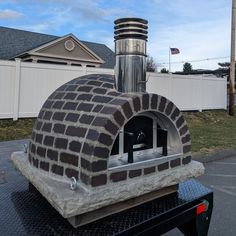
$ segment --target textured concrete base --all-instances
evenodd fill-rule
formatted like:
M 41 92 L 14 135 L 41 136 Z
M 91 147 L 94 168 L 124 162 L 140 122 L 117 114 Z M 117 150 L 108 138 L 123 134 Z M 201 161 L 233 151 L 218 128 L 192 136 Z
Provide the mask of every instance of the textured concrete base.
M 102 207 L 126 200 L 138 196 L 169 186 L 177 184 L 190 178 L 199 176 L 204 173 L 204 169 L 203 164 L 195 161 L 193 161 L 186 165 L 174 168 L 170 170 L 155 173 L 145 176 L 140 180 L 140 178 L 134 178 L 130 180 L 126 180 L 124 185 L 123 181 L 116 183 L 112 183 L 86 191 L 83 187 L 79 185 L 75 192 L 69 189 L 69 182 L 59 180 L 48 175 L 46 172 L 40 171 L 30 165 L 26 154 L 22 152 L 14 152 L 11 157 L 16 167 L 39 191 L 51 204 L 64 218 L 67 218 L 78 215 L 98 209 Z

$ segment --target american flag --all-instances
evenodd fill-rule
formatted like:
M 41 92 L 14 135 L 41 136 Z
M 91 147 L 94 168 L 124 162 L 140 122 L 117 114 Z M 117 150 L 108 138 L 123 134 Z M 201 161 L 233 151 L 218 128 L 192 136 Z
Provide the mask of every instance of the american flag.
M 179 52 L 181 51 L 177 48 L 170 48 L 172 56 L 173 55 L 181 53 Z

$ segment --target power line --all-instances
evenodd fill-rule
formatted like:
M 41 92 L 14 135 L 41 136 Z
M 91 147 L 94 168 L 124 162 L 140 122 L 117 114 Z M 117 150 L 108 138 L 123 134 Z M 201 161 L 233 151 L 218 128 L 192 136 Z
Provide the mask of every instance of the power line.
M 181 64 L 187 62 L 197 62 L 208 61 L 213 60 L 224 59 L 229 58 L 229 56 L 225 56 L 223 57 L 215 57 L 202 59 L 192 60 L 175 61 L 171 62 L 171 64 Z M 161 64 L 169 64 L 169 62 L 164 62 L 158 61 L 160 65 Z

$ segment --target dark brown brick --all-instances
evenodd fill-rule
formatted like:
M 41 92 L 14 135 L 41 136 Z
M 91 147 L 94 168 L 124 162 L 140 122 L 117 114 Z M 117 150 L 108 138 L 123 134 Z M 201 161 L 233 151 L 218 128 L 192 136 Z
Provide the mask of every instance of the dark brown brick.
M 187 164 L 191 162 L 191 156 L 188 156 L 182 159 L 182 164 L 186 165 Z
M 81 171 L 80 174 L 80 179 L 83 183 L 87 185 L 90 184 L 90 177 Z
M 70 168 L 66 168 L 65 173 L 68 178 L 75 177 L 76 179 L 77 180 L 78 180 L 79 174 L 80 173 L 76 170 Z
M 84 137 L 87 129 L 81 127 L 69 126 L 68 125 L 66 132 L 67 135 L 72 136 L 80 137 Z
M 61 112 L 55 112 L 52 119 L 55 120 L 59 121 L 63 121 L 66 114 L 67 113 Z
M 175 105 L 171 102 L 169 102 L 166 108 L 165 113 L 168 117 L 171 113 L 174 106 Z
M 67 121 L 75 122 L 75 124 L 78 120 L 80 115 L 75 113 L 68 113 L 65 119 Z
M 86 79 L 81 79 L 81 78 L 75 82 L 77 83 L 75 84 L 78 84 L 82 85 L 87 83 L 89 81 Z
M 44 123 L 43 128 L 42 126 L 42 131 L 49 132 L 51 132 L 52 124 L 50 123 Z
M 106 130 L 110 133 L 114 135 L 116 135 L 119 129 L 116 125 L 109 120 L 107 120 L 107 122 L 104 127 L 105 127 Z
M 102 110 L 101 109 L 100 113 L 105 114 L 114 114 L 117 110 L 117 108 L 115 107 L 104 106 Z
M 87 170 L 90 171 L 91 171 L 91 163 L 87 160 L 81 157 L 80 162 L 80 164 L 82 168 Z
M 141 107 L 140 98 L 139 97 L 135 97 L 133 100 L 133 106 L 135 111 L 138 112 L 140 111 Z
M 111 84 L 114 84 L 114 77 L 112 76 L 111 78 L 111 75 L 101 75 L 103 76 L 99 78 L 100 81 L 107 82 Z M 105 77 L 108 76 L 110 77 Z
M 52 107 L 53 103 L 53 101 L 48 100 L 44 103 L 43 108 L 45 108 L 50 109 Z
M 76 91 L 76 90 L 78 86 L 76 85 L 68 85 L 70 86 L 66 86 L 68 87 L 64 90 L 69 91 Z
M 63 166 L 58 166 L 60 165 L 53 164 L 51 168 L 51 171 L 56 174 L 59 175 L 63 176 L 63 172 L 64 170 Z
M 42 144 L 43 135 L 41 134 L 36 134 L 36 142 Z
M 52 116 L 53 113 L 50 111 L 45 111 L 43 118 L 45 120 L 50 120 Z
M 79 94 L 77 98 L 77 100 L 84 101 L 90 101 L 93 95 L 91 94 Z
M 32 157 L 29 153 L 28 158 L 28 160 L 31 164 L 32 162 Z
M 188 129 L 187 125 L 184 125 L 180 130 L 179 132 L 182 137 L 188 130 Z
M 64 138 L 56 138 L 55 143 L 55 147 L 61 149 L 67 149 L 68 140 Z
M 167 101 L 165 97 L 161 97 L 161 100 L 159 106 L 159 111 L 163 112 L 165 108 L 166 103 Z
M 181 142 L 182 140 L 182 144 L 184 144 L 190 141 L 190 134 L 187 134 L 184 138 L 183 136 Z
M 44 142 L 44 145 L 49 146 L 53 146 L 54 138 L 55 137 L 49 136 L 45 136 L 44 140 L 43 144 Z
M 90 92 L 91 91 L 93 87 L 91 86 L 80 86 L 78 89 L 78 91 L 83 92 Z
M 92 92 L 96 94 L 105 94 L 107 91 L 107 89 L 101 88 L 95 88 L 95 90 L 94 88 Z
M 67 93 L 64 98 L 64 99 L 73 100 L 76 98 L 77 94 L 75 93 Z
M 91 171 L 96 172 L 102 171 L 107 169 L 107 161 L 103 160 L 99 160 L 99 161 L 92 162 L 91 167 Z
M 101 104 L 97 105 L 96 105 L 92 111 L 95 112 L 99 112 L 103 107 L 103 105 L 99 105 Z
M 33 158 L 32 160 L 33 164 L 34 167 L 38 168 L 39 163 L 38 159 Z
M 132 178 L 137 177 L 141 175 L 142 171 L 141 169 L 136 169 L 138 170 L 130 170 L 129 173 L 129 178 Z
M 158 96 L 156 94 L 152 94 L 151 101 L 151 109 L 152 109 L 156 110 L 157 108 Z
M 183 153 L 186 153 L 191 151 L 191 145 L 185 145 L 187 146 L 183 146 Z
M 118 110 L 113 114 L 115 115 L 113 115 L 116 122 L 121 126 L 123 126 L 123 125 L 125 121 L 125 119 L 121 112 Z
M 126 102 L 122 107 L 124 113 L 127 119 L 129 119 L 133 114 L 131 107 L 129 103 L 130 102 Z
M 64 97 L 65 93 L 61 92 L 57 92 L 55 96 L 54 95 L 54 99 L 62 99 Z
M 35 145 L 31 143 L 31 145 L 30 149 L 31 153 L 35 154 L 36 150 L 36 146 Z
M 145 175 L 155 172 L 155 166 L 152 167 L 144 168 L 144 175 Z
M 49 171 L 49 163 L 44 161 L 41 161 L 40 164 L 40 168 L 46 171 Z
M 95 96 L 94 96 L 92 100 L 93 102 L 102 103 L 108 103 L 109 102 L 114 98 L 110 97 L 97 95 Z
M 50 149 L 48 149 L 47 152 L 47 158 L 49 158 L 51 160 L 58 161 L 58 152 Z
M 58 101 L 54 102 L 54 103 L 52 107 L 56 109 L 61 109 L 64 104 L 64 101 Z
M 37 134 L 33 131 L 31 136 L 31 140 L 34 141 L 35 141 L 36 135 Z
M 104 147 L 95 147 L 94 152 L 94 156 L 95 156 L 102 158 L 108 158 L 109 156 L 109 149 Z
M 93 104 L 82 102 L 82 104 L 81 102 L 77 108 L 78 111 L 82 111 L 89 112 L 92 110 L 93 106 Z
M 88 155 L 92 155 L 94 150 L 94 146 L 92 145 L 87 144 L 89 143 L 84 143 L 83 146 L 82 151 L 83 153 Z
M 91 181 L 91 186 L 93 187 L 102 186 L 100 185 L 105 185 L 107 182 L 107 175 L 105 174 L 100 174 L 102 175 L 92 176 Z
M 99 134 L 96 130 L 90 129 L 89 128 L 88 135 L 87 133 L 86 139 L 93 140 L 91 141 L 96 141 L 98 139 L 99 135 Z
M 61 86 L 56 90 L 59 91 L 63 91 L 67 88 L 67 84 L 65 84 Z
M 45 157 L 46 149 L 41 147 L 37 147 L 37 154 L 42 157 Z
M 63 110 L 75 110 L 78 104 L 77 102 L 68 102 L 63 106 Z
M 60 161 L 64 163 L 70 164 L 76 166 L 78 166 L 78 156 L 76 155 L 74 155 L 67 153 L 62 152 L 60 155 Z
M 43 123 L 39 121 L 36 121 L 36 130 L 40 130 L 42 126 Z
M 86 124 L 91 124 L 94 118 L 95 117 L 91 115 L 87 115 L 85 114 L 83 115 L 82 115 L 79 121 L 81 122 L 79 123 Z
M 121 172 L 116 172 L 111 174 L 110 176 L 110 180 L 113 182 L 117 182 L 122 181 L 127 179 L 127 171 L 119 171 Z
M 104 126 L 107 122 L 108 119 L 104 117 L 96 117 L 93 122 L 92 125 L 97 126 L 99 126 L 104 127 Z
M 170 161 L 170 166 L 171 168 L 179 166 L 181 164 L 180 159 L 181 158 L 178 158 Z
M 104 83 L 102 86 L 102 87 L 112 89 L 114 88 L 114 85 L 109 83 Z
M 117 98 L 113 100 L 110 102 L 110 104 L 123 106 L 123 105 L 127 103 L 127 100 Z
M 43 119 L 42 118 L 44 114 L 44 110 L 40 110 L 38 117 L 39 119 Z
M 166 163 L 159 164 L 157 168 L 158 168 L 158 171 L 162 171 L 168 169 L 169 167 L 169 162 L 164 162 Z
M 107 146 L 110 146 L 111 145 L 113 141 L 110 135 L 102 133 L 101 133 L 98 140 L 99 142 Z
M 180 112 L 178 108 L 175 108 L 175 109 L 171 115 L 171 118 L 174 122 L 178 116 L 179 116 Z
M 142 106 L 143 110 L 147 110 L 149 107 L 149 94 L 145 93 L 147 94 L 143 94 L 142 99 Z
M 120 92 L 112 91 L 110 92 L 108 92 L 107 95 L 110 95 L 116 97 L 121 95 L 121 93 Z
M 91 80 L 93 81 L 90 81 L 86 84 L 91 85 L 99 86 L 103 83 L 102 82 L 98 81 Z
M 180 116 L 176 122 L 176 124 L 177 128 L 181 127 L 183 125 L 184 121 L 184 120 L 183 116 Z
M 71 141 L 69 145 L 69 149 L 72 151 L 76 152 L 80 152 L 81 148 L 81 143 L 76 141 Z
M 56 133 L 64 134 L 65 130 L 65 125 L 61 124 L 54 124 L 53 132 L 54 131 Z

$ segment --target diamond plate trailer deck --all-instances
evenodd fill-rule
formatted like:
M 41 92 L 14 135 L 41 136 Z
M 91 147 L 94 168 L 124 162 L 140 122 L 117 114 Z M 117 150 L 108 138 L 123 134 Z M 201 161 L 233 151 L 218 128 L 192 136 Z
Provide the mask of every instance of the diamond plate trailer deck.
M 0 177 L 0 235 L 94 235 L 158 235 L 177 227 L 186 235 L 207 235 L 213 206 L 213 192 L 198 182 L 192 179 L 180 184 L 178 192 L 168 196 L 162 197 L 113 215 L 75 229 L 45 200 L 37 190 L 32 187 L 24 177 L 19 172 L 14 169 L 10 160 L 3 158 L 1 162 L 2 169 Z M 202 209 L 201 205 L 203 201 L 209 203 L 208 209 L 203 209 L 203 212 L 197 215 L 197 208 Z

